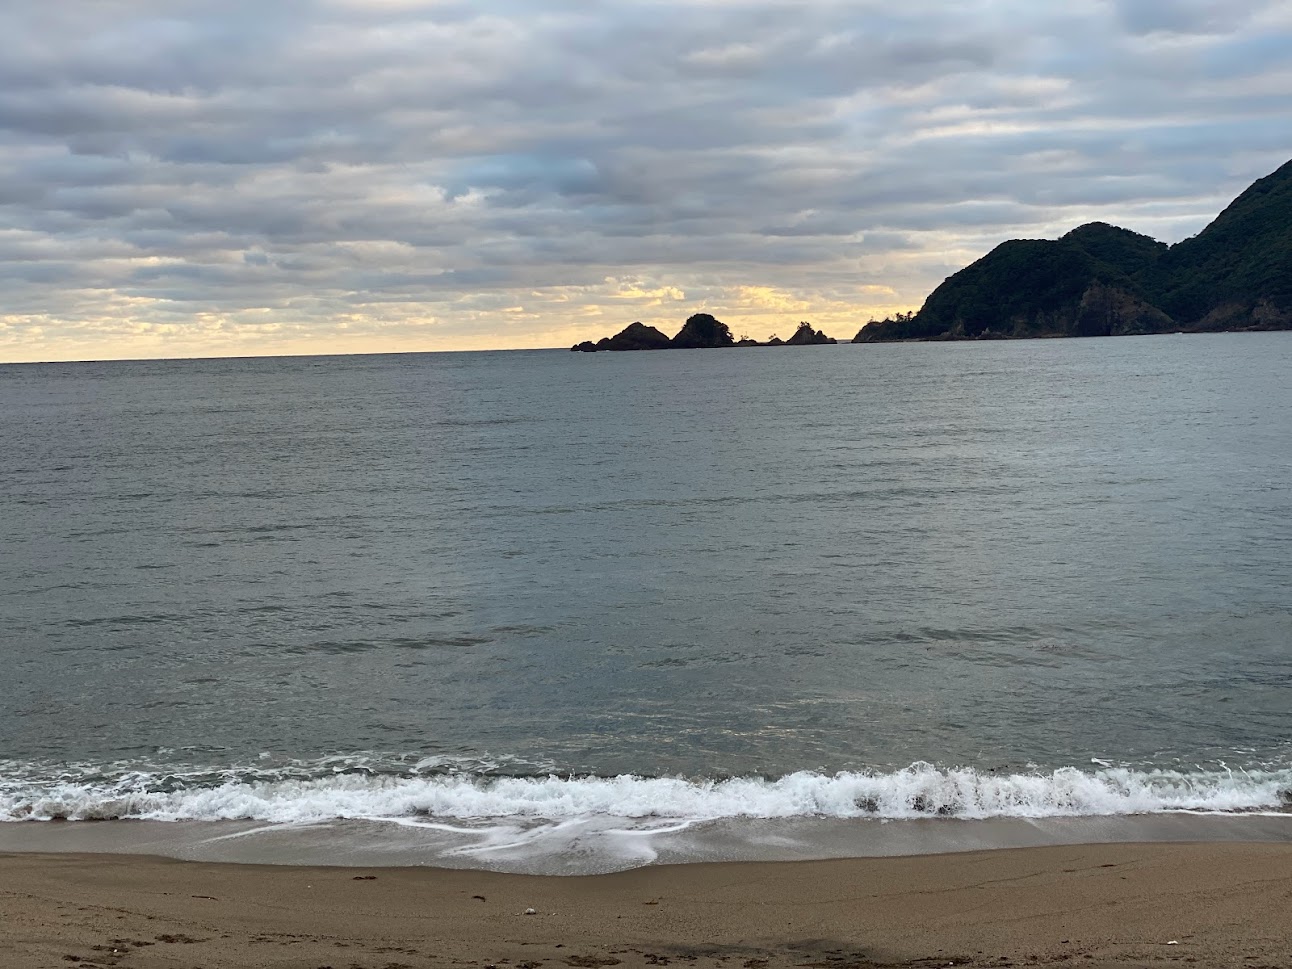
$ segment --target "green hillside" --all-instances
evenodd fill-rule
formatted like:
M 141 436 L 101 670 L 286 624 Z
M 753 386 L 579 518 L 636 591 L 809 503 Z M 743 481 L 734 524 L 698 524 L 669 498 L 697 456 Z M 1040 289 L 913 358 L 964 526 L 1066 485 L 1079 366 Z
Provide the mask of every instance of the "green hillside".
M 1291 162 L 1249 188 L 1199 235 L 1169 247 L 1146 236 L 1103 223 L 1083 225 L 1057 240 L 1011 240 L 946 280 L 930 295 L 918 313 L 866 324 L 853 342 L 1115 335 L 1191 330 L 1292 328 L 1292 166 Z
M 1247 325 L 1281 317 L 1285 328 L 1292 309 L 1292 161 L 1248 188 L 1201 233 L 1170 248 L 1155 267 L 1152 283 L 1156 301 L 1169 315 L 1203 329 Z

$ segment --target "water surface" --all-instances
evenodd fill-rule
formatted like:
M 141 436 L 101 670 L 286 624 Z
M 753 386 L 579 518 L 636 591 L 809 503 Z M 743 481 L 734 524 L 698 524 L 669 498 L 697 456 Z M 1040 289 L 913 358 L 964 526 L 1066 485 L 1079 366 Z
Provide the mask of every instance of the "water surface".
M 1292 339 L 1285 333 L 989 343 L 855 346 L 589 355 L 561 351 L 0 366 L 0 657 L 8 685 L 0 698 L 0 812 L 9 817 L 473 817 L 916 815 L 1094 814 L 1190 807 L 1277 809 L 1292 765 Z M 587 785 L 622 774 L 646 783 L 609 792 Z

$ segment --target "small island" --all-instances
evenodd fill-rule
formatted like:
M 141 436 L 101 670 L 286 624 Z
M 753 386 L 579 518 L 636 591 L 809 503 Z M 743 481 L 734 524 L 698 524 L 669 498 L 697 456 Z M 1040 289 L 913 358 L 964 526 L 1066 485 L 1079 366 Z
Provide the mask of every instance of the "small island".
M 709 314 L 701 313 L 688 318 L 679 332 L 671 339 L 656 328 L 635 322 L 613 336 L 604 338 L 596 342 L 585 341 L 571 347 L 571 351 L 582 352 L 754 347 L 836 344 L 837 341 L 816 330 L 806 321 L 799 323 L 793 335 L 784 341 L 774 335 L 766 342 L 759 342 L 746 337 L 736 339 L 728 326 Z

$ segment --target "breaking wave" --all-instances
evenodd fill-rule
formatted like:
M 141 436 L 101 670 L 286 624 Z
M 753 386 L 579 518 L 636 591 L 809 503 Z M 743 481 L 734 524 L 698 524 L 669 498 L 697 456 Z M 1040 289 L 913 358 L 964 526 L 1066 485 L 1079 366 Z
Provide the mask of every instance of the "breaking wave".
M 777 778 L 741 777 L 722 779 L 622 776 L 499 775 L 495 765 L 451 765 L 439 760 L 378 770 L 359 761 L 334 758 L 309 764 L 205 770 L 71 767 L 54 768 L 0 762 L 0 820 L 255 820 L 276 823 L 312 823 L 332 820 L 485 819 L 554 820 L 595 817 L 700 821 L 733 818 L 1045 818 L 1195 812 L 1292 812 L 1292 769 L 1203 771 L 1064 768 L 1026 773 L 1001 773 L 920 763 L 892 772 L 793 773 Z

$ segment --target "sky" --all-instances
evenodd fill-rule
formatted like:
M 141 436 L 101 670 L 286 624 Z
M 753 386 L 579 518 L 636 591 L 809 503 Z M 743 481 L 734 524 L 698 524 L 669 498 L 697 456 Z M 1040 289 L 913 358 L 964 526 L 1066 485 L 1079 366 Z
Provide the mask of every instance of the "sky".
M 1288 0 L 559 0 L 15 0 L 0 7 L 0 361 L 559 347 L 608 335 L 637 319 L 673 334 L 690 313 L 711 312 L 742 336 L 788 335 L 800 319 L 848 340 L 866 320 L 916 308 L 941 280 L 1010 237 L 1047 238 L 1100 219 L 1174 243 L 1199 231 L 1244 187 L 1292 157 L 1292 9 Z

